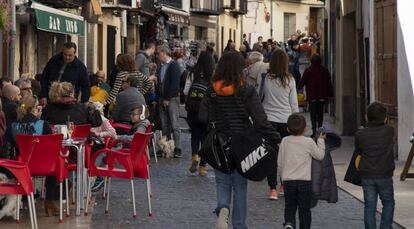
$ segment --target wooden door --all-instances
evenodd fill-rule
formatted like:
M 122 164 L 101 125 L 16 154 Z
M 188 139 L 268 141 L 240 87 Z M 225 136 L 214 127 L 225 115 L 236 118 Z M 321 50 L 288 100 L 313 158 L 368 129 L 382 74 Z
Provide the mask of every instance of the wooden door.
M 397 135 L 398 120 L 397 85 L 397 8 L 396 10 L 397 0 L 376 0 L 375 3 L 374 29 L 375 35 L 375 98 L 386 105 L 388 114 L 389 124 L 395 128 L 395 135 Z M 395 148 L 396 157 L 398 158 L 397 151 Z

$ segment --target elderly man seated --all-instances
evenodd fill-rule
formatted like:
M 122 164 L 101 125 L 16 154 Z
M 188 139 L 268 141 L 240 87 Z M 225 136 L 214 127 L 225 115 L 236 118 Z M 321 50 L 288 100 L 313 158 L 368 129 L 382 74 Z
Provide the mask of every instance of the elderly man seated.
M 31 82 L 29 78 L 23 77 L 21 78 L 15 82 L 15 84 L 20 90 L 22 98 L 23 97 L 27 95 L 32 95 L 32 91 Z
M 255 51 L 251 52 L 248 57 L 248 60 L 250 64 L 247 68 L 246 75 L 246 79 L 248 84 L 254 86 L 257 90 L 261 80 L 261 76 L 263 73 L 267 73 L 267 72 L 269 68 L 269 64 L 263 62 L 263 56 L 264 55 L 259 52 Z
M 137 90 L 138 78 L 133 75 L 130 76 L 126 77 L 122 80 L 122 90 L 124 90 L 117 95 L 115 106 L 112 115 L 113 120 L 118 123 L 131 123 L 131 112 L 132 114 L 131 108 L 137 106 L 146 105 L 144 96 Z

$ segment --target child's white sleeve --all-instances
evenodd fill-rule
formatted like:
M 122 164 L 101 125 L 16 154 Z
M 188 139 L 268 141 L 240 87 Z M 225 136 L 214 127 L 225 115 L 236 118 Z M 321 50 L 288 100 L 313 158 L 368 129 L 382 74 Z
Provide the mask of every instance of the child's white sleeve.
M 278 173 L 282 178 L 283 164 L 285 163 L 281 162 L 284 160 L 283 150 L 284 152 L 284 148 L 283 139 L 282 142 L 280 144 L 278 153 L 277 162 L 277 167 Z
M 316 145 L 311 139 L 313 148 L 311 151 L 311 155 L 314 159 L 318 160 L 322 160 L 324 158 L 325 154 L 325 140 L 322 138 L 318 138 L 317 143 Z

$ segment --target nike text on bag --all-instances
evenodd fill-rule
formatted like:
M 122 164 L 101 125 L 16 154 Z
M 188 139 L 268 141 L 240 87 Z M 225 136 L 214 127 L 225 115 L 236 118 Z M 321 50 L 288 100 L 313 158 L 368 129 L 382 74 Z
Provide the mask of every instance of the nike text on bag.
M 263 135 L 253 128 L 246 131 L 241 134 L 233 135 L 231 143 L 231 149 L 234 160 L 235 165 L 239 173 L 247 179 L 254 181 L 260 181 L 267 177 L 268 175 L 272 174 L 276 174 L 277 170 L 277 147 L 275 143 L 273 144 L 263 137 Z

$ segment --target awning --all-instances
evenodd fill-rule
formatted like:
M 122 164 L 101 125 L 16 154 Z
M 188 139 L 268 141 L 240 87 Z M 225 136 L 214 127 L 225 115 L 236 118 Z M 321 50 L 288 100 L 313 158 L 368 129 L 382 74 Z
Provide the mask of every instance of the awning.
M 188 26 L 190 22 L 189 17 L 189 13 L 185 11 L 179 10 L 163 5 L 161 9 L 164 13 L 168 15 L 169 18 L 168 19 L 167 23 L 175 24 L 179 24 Z
M 212 28 L 216 28 L 217 21 L 215 17 L 204 16 L 200 15 L 191 15 L 190 18 L 190 25 L 192 25 L 202 27 Z
M 60 10 L 37 3 L 33 2 L 31 6 L 35 13 L 37 24 L 37 28 L 44 31 L 64 34 L 84 36 L 84 17 L 80 16 L 64 11 Z

